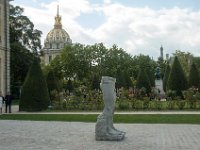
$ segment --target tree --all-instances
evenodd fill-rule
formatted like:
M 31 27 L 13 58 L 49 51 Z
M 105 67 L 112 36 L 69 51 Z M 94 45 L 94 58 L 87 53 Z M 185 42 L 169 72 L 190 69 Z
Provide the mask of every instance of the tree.
M 61 91 L 59 84 L 59 80 L 55 77 L 53 70 L 51 69 L 48 74 L 46 78 L 46 80 L 48 88 L 49 94 L 54 90 L 58 91 L 57 92 Z
M 187 80 L 184 72 L 177 56 L 175 56 L 173 64 L 171 70 L 168 81 L 167 85 L 167 89 L 169 90 L 176 91 L 177 96 L 181 96 L 179 97 L 183 98 L 182 91 L 187 89 Z
M 199 82 L 200 79 L 199 74 L 199 73 L 197 69 L 195 64 L 193 62 L 189 73 L 188 81 L 188 85 L 189 87 L 193 87 L 198 88 L 200 80 Z
M 169 76 L 171 69 L 169 65 L 169 63 L 166 67 L 163 80 L 163 89 L 166 93 L 167 89 L 167 84 L 169 77 Z
M 11 43 L 11 88 L 12 94 L 15 98 L 19 98 L 19 96 L 20 92 L 19 92 L 22 85 L 23 84 L 26 77 L 28 71 L 35 57 L 32 53 L 19 43 L 17 42 L 13 43 Z
M 125 82 L 124 74 L 122 70 L 118 69 L 116 75 L 116 88 L 118 89 L 124 87 L 125 87 L 126 83 Z
M 176 54 L 175 52 L 173 55 L 178 57 L 179 61 L 186 76 L 190 75 L 189 74 L 189 72 L 192 60 L 193 57 L 191 53 L 187 52 L 183 52 L 179 50 L 176 50 Z
M 92 90 L 96 90 L 100 89 L 100 82 L 98 77 L 95 73 L 92 80 Z
M 141 66 L 145 68 L 143 69 L 145 69 L 150 81 L 152 87 L 153 86 L 155 85 L 155 80 L 154 71 L 157 65 L 156 62 L 147 55 L 143 55 L 141 54 L 138 56 L 134 56 L 132 59 L 132 63 L 130 67 L 131 67 L 130 69 L 132 73 L 132 77 L 134 77 L 136 79 Z
M 41 47 L 41 40 L 40 40 L 42 32 L 40 30 L 34 29 L 34 25 L 29 19 L 27 16 L 22 15 L 24 11 L 22 7 L 10 5 L 10 19 L 9 17 L 10 25 L 10 42 L 12 43 L 17 42 L 24 46 L 36 54 L 37 54 L 39 48 L 40 49 Z
M 45 78 L 42 73 L 42 71 L 38 60 L 36 59 L 35 59 L 28 73 L 25 81 L 22 88 L 20 101 L 19 106 L 19 110 L 22 111 L 39 111 L 47 109 L 49 105 L 49 97 L 48 90 Z
M 67 82 L 66 86 L 66 90 L 68 90 L 69 95 L 73 90 L 74 89 L 73 84 L 70 78 Z
M 11 87 L 12 95 L 14 95 L 16 99 L 17 98 L 19 97 L 19 92 L 22 85 L 24 81 L 31 64 L 35 58 L 37 51 L 41 46 L 40 38 L 42 32 L 36 29 L 34 29 L 34 25 L 33 24 L 29 19 L 28 17 L 22 15 L 23 13 L 23 8 L 22 8 L 18 6 L 14 7 L 13 5 L 10 5 L 10 16 L 9 20 L 10 24 L 10 35 L 11 55 Z
M 146 89 L 146 93 L 150 93 L 151 91 L 151 85 L 148 77 L 144 68 L 145 67 L 140 67 L 140 68 L 137 79 L 136 86 L 137 89 L 145 88 Z
M 124 87 L 128 89 L 128 88 L 133 87 L 132 81 L 127 71 L 124 71 L 124 75 L 125 85 Z

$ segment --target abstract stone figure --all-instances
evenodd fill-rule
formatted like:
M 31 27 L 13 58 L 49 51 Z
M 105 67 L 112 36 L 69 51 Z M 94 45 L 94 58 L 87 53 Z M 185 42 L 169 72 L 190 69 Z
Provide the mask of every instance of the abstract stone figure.
M 125 132 L 117 130 L 113 125 L 113 118 L 115 103 L 116 98 L 115 85 L 116 79 L 111 77 L 105 76 L 103 76 L 101 80 L 100 86 L 103 93 L 103 97 L 104 103 L 105 104 L 103 112 L 98 116 L 95 129 L 95 136 L 97 141 L 116 141 L 123 140 L 125 136 Z

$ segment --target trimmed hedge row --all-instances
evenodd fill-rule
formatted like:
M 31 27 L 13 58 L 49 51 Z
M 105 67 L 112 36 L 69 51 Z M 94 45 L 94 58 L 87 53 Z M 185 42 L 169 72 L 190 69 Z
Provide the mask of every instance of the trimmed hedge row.
M 122 110 L 127 111 L 134 110 L 132 111 L 142 110 L 200 110 L 200 101 L 195 101 L 179 100 L 163 101 L 159 101 L 153 100 L 155 101 L 143 100 L 117 100 L 115 104 L 116 110 Z M 94 110 L 103 110 L 104 106 L 104 105 L 103 101 L 82 101 L 72 100 L 62 101 L 62 108 L 65 110 L 85 110 L 89 111 Z

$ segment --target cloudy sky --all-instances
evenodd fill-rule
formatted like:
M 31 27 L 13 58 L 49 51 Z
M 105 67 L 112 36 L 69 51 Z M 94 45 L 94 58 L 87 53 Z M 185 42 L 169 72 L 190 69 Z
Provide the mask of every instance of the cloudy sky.
M 167 52 L 171 55 L 176 50 L 180 50 L 194 54 L 192 55 L 200 56 L 200 0 L 14 0 L 11 4 L 20 6 L 25 9 L 24 11 L 24 15 L 28 16 L 30 20 L 34 23 L 35 27 L 43 32 L 42 39 L 43 42 L 48 32 L 53 28 L 54 22 L 54 18 L 57 12 L 57 3 L 60 7 L 60 14 L 62 17 L 63 28 L 68 32 L 71 38 L 74 43 L 91 44 L 103 42 L 107 47 L 111 47 L 114 43 L 132 55 L 137 55 L 141 53 L 156 58 L 160 55 L 160 46 L 163 45 L 164 49 L 164 56 Z

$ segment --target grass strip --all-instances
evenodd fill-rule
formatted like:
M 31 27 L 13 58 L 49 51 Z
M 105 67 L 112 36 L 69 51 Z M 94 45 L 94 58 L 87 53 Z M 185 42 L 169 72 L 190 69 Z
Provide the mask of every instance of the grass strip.
M 156 123 L 163 124 L 200 124 L 200 115 L 198 114 L 150 114 L 118 114 L 114 115 L 114 122 L 117 123 L 141 123 L 158 124 Z M 99 115 L 93 114 L 2 114 L 4 115 L 0 115 L 0 120 L 20 120 L 39 121 L 59 121 L 78 122 L 96 122 L 97 116 Z

